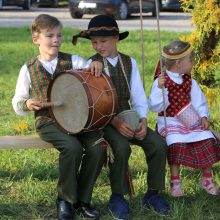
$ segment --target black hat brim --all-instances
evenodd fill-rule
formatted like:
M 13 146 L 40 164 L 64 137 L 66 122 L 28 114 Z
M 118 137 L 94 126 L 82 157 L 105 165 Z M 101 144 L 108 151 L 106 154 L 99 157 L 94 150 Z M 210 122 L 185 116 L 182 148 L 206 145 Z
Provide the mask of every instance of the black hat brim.
M 129 33 L 128 31 L 122 32 L 123 33 L 113 32 L 111 30 L 111 32 L 104 30 L 100 30 L 98 31 L 89 32 L 87 31 L 82 31 L 78 34 L 77 35 L 73 35 L 72 40 L 73 45 L 76 45 L 77 41 L 77 38 L 83 38 L 91 40 L 91 36 L 117 36 L 117 35 L 119 36 L 119 40 L 122 40 L 128 37 Z
M 86 39 L 90 39 L 90 36 L 114 36 L 119 35 L 119 40 L 122 40 L 128 37 L 129 33 L 128 31 L 123 32 L 121 33 L 109 31 L 101 30 L 97 31 L 94 31 L 86 34 L 88 35 L 85 36 Z

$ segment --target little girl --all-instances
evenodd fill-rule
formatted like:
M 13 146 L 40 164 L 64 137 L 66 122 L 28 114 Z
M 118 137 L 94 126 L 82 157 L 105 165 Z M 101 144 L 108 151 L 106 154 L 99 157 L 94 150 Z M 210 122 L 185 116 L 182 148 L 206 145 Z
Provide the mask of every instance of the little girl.
M 202 178 L 200 184 L 202 188 L 212 195 L 219 195 L 219 188 L 214 184 L 212 176 L 212 165 L 220 160 L 220 148 L 218 147 L 219 143 L 215 138 L 211 131 L 208 130 L 209 126 L 209 112 L 206 98 L 195 80 L 191 78 L 190 74 L 194 63 L 194 53 L 189 43 L 177 40 L 172 42 L 163 48 L 162 57 L 166 70 L 159 75 L 154 82 L 151 91 L 149 99 L 149 108 L 154 112 L 158 112 L 157 127 L 159 134 L 165 138 L 168 145 L 168 162 L 170 166 L 171 178 L 171 195 L 174 197 L 179 197 L 183 196 L 179 174 L 180 165 L 182 165 L 197 169 L 202 169 Z M 164 120 L 164 107 L 166 114 L 166 120 Z M 165 86 L 163 93 L 161 89 Z

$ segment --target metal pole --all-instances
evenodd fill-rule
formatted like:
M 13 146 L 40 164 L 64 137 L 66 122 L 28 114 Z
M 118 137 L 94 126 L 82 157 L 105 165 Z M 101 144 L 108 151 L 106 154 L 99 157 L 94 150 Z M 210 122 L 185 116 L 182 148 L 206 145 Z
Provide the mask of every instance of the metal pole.
M 157 21 L 157 28 L 158 44 L 159 51 L 160 63 L 160 72 L 161 70 L 160 75 L 162 72 L 162 65 L 161 50 L 162 52 L 161 45 L 161 40 L 160 31 L 159 16 L 159 5 L 158 0 L 155 0 L 156 9 Z M 165 134 L 167 137 L 167 127 L 166 114 L 165 99 L 165 94 L 164 87 L 162 87 L 163 103 L 164 118 L 165 128 Z
M 144 71 L 145 73 L 144 68 L 144 41 L 143 37 L 144 39 L 143 34 L 144 36 L 143 31 L 143 23 L 142 8 L 142 0 L 139 0 L 140 10 L 140 18 L 141 34 L 141 52 L 142 56 L 141 54 L 142 68 L 142 76 L 143 86 L 145 90 L 145 75 Z

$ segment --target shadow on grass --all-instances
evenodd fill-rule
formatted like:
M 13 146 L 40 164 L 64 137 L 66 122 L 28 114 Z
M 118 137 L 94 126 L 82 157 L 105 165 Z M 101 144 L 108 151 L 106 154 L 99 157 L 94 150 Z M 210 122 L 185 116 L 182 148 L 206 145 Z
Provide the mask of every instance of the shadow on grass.
M 39 165 L 41 166 L 33 167 L 29 167 L 19 170 L 14 171 L 10 171 L 0 170 L 0 178 L 7 178 L 15 180 L 23 179 L 31 176 L 41 181 L 46 179 L 55 180 L 58 178 L 58 168 L 56 167 L 50 167 L 43 165 Z
M 0 201 L 0 219 L 45 219 L 56 219 L 56 209 L 54 204 L 54 206 L 46 205 L 42 205 L 26 203 L 20 204 L 22 203 L 8 203 L 10 204 L 2 203 Z

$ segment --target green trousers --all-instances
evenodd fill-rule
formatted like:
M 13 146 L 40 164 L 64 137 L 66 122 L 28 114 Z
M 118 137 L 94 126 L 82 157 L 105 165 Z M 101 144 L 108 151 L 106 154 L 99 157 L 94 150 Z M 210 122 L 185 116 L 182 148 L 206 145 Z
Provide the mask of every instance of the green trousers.
M 59 178 L 57 187 L 58 191 L 58 197 L 73 204 L 79 200 L 87 203 L 91 201 L 92 193 L 94 185 L 99 174 L 105 161 L 106 155 L 106 148 L 102 142 L 98 144 L 94 145 L 94 143 L 102 137 L 102 133 L 99 131 L 85 133 L 81 135 L 69 135 L 65 133 L 58 129 L 54 123 L 49 123 L 37 128 L 37 131 L 41 138 L 45 141 L 52 143 L 56 149 L 60 152 L 59 157 Z
M 128 140 L 122 135 L 114 128 L 109 125 L 104 129 L 104 138 L 108 141 L 112 148 L 115 158 L 113 163 L 109 165 L 110 169 L 110 181 L 112 193 L 121 194 L 126 194 L 130 192 L 130 188 L 127 174 L 128 172 L 128 162 L 131 152 L 130 143 L 140 146 L 144 151 L 146 158 L 146 162 L 148 166 L 147 184 L 149 188 L 153 189 L 162 190 L 165 188 L 165 168 L 166 162 L 167 146 L 165 142 L 159 135 L 149 128 L 147 130 L 147 134 L 145 138 L 140 141 L 136 139 Z

